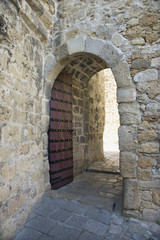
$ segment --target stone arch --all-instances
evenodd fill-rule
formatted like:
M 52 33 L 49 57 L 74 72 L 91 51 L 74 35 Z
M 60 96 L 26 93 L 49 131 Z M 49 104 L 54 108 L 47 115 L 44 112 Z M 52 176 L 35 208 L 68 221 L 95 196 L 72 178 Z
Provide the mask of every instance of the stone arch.
M 134 102 L 136 99 L 136 92 L 131 79 L 129 67 L 128 63 L 126 61 L 125 56 L 120 49 L 113 45 L 111 42 L 103 40 L 90 37 L 77 37 L 67 41 L 67 42 L 57 47 L 53 53 L 46 56 L 45 60 L 44 71 L 44 77 L 43 96 L 47 98 L 49 97 L 48 91 L 53 84 L 55 79 L 61 71 L 68 63 L 73 55 L 79 53 L 89 53 L 94 55 L 100 58 L 111 68 L 115 78 L 117 84 L 118 90 L 118 102 Z M 128 99 L 123 99 L 123 95 L 128 93 Z
M 123 200 L 123 209 L 126 210 L 130 209 L 135 210 L 139 207 L 139 203 L 137 199 L 136 202 L 134 198 L 134 193 L 131 189 L 137 184 L 136 173 L 136 149 L 135 145 L 136 131 L 136 126 L 140 121 L 141 118 L 138 104 L 136 102 L 136 91 L 132 83 L 132 80 L 130 74 L 129 66 L 122 51 L 116 47 L 110 42 L 90 37 L 89 37 L 80 36 L 69 40 L 65 43 L 57 47 L 54 52 L 46 57 L 45 61 L 44 74 L 43 99 L 43 117 L 42 115 L 43 123 L 43 138 L 47 143 L 47 136 L 46 136 L 49 123 L 49 112 L 48 108 L 51 90 L 55 80 L 59 74 L 76 56 L 85 55 L 92 57 L 100 61 L 101 69 L 99 71 L 107 67 L 111 68 L 115 78 L 117 85 L 117 100 L 119 104 L 120 126 L 119 132 L 120 152 L 120 166 L 121 174 L 124 179 Z M 130 189 L 133 193 L 130 195 Z M 47 148 L 47 144 L 43 145 Z M 44 153 L 46 153 L 46 149 L 44 149 Z M 45 164 L 48 164 L 47 160 Z

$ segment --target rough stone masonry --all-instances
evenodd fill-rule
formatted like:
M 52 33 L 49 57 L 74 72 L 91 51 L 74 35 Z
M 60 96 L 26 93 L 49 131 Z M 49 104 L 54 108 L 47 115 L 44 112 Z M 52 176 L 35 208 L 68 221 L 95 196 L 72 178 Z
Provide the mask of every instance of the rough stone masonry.
M 99 81 L 94 80 L 92 85 L 90 79 L 101 70 L 111 68 L 117 84 L 117 99 L 119 105 L 120 125 L 119 131 L 120 163 L 121 174 L 123 178 L 123 215 L 151 221 L 160 221 L 160 153 L 159 149 L 160 135 L 160 6 L 159 0 L 70 0 L 0 0 L 0 7 L 0 134 L 0 204 L 1 208 L 0 217 L 0 235 L 2 239 L 12 239 L 16 231 L 26 219 L 31 208 L 42 195 L 44 191 L 50 188 L 49 177 L 48 149 L 49 103 L 51 89 L 58 74 L 65 70 L 69 71 L 75 80 L 73 96 L 74 102 L 74 112 L 73 116 L 76 130 L 73 138 L 74 150 L 75 175 L 86 169 L 90 155 L 95 145 L 93 136 L 96 134 L 88 128 L 91 119 L 88 113 L 97 105 L 99 119 L 102 108 L 98 108 L 98 98 L 89 97 L 90 91 L 101 85 Z M 98 129 L 96 142 L 101 144 L 103 125 L 101 120 L 102 129 Z M 101 154 L 101 149 L 96 154 Z M 84 111 L 89 108 L 89 112 Z M 82 156 L 78 154 L 82 151 Z

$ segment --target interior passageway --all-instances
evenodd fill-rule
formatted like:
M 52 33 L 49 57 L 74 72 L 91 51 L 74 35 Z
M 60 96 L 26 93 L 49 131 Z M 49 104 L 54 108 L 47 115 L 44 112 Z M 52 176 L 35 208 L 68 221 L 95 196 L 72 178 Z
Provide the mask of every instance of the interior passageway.
M 104 116 L 102 112 L 102 114 L 105 119 L 104 129 L 103 134 L 103 158 L 99 159 L 99 160 L 94 162 L 89 166 L 88 171 L 93 171 L 110 172 L 119 173 L 119 153 L 120 155 L 119 148 L 118 129 L 120 125 L 119 118 L 118 108 L 117 97 L 117 87 L 116 82 L 114 78 L 114 76 L 110 68 L 101 71 L 100 80 L 104 88 L 101 93 L 103 95 L 104 93 Z

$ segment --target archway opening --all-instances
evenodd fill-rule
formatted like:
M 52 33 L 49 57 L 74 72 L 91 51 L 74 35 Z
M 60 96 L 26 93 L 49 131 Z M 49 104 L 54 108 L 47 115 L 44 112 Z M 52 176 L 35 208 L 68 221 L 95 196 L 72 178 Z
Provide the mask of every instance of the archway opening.
M 50 118 L 55 119 L 56 122 L 55 129 L 52 129 L 54 136 L 56 136 L 54 149 L 50 149 L 50 143 L 54 139 L 49 139 L 50 176 L 51 182 L 55 181 L 56 183 L 63 181 L 67 183 L 69 182 L 62 179 L 57 173 L 64 171 L 64 176 L 72 178 L 72 177 L 65 174 L 71 171 L 72 164 L 68 165 L 64 162 L 65 158 L 69 162 L 67 152 L 72 150 L 73 162 L 73 176 L 76 176 L 82 173 L 86 170 L 91 170 L 90 167 L 94 162 L 101 167 L 103 166 L 98 164 L 104 160 L 104 140 L 105 120 L 106 98 L 106 81 L 107 81 L 105 69 L 109 69 L 106 63 L 98 57 L 92 54 L 86 53 L 79 53 L 71 56 L 67 63 L 67 65 L 62 71 L 55 81 L 52 90 L 53 92 L 57 87 L 57 82 L 61 82 L 57 90 L 60 94 L 59 100 L 56 101 L 53 107 L 52 101 L 58 97 L 51 94 L 51 101 Z M 72 145 L 69 150 L 66 146 L 71 142 L 70 138 L 64 139 L 62 132 L 66 132 L 66 127 L 68 128 L 69 123 L 67 118 L 68 112 L 64 105 L 69 102 L 68 95 L 66 100 L 65 95 L 71 93 L 72 97 L 72 130 Z M 54 170 L 54 165 L 50 165 L 54 162 L 54 157 L 59 163 Z M 60 111 L 60 115 L 65 114 L 58 119 L 52 115 L 57 115 Z M 66 91 L 65 90 L 72 81 L 72 87 Z M 70 80 L 68 77 L 61 79 L 63 75 L 70 76 Z M 57 159 L 57 155 L 60 155 L 60 159 Z M 50 119 L 50 126 L 53 124 Z M 56 106 L 57 102 L 58 101 L 58 109 Z M 64 165 L 63 170 L 60 168 Z M 100 170 L 98 166 L 96 170 Z M 52 107 L 55 112 L 52 112 Z M 55 179 L 53 175 L 53 174 L 55 174 Z
M 119 115 L 118 111 L 117 94 L 117 85 L 113 74 L 110 68 L 108 68 L 101 71 L 92 77 L 89 81 L 89 95 L 91 99 L 89 106 L 89 122 L 91 134 L 94 140 L 90 143 L 89 141 L 89 145 L 91 149 L 89 155 L 90 160 L 89 165 L 88 171 L 98 171 L 114 173 L 119 173 L 119 154 L 120 156 L 119 146 L 118 129 L 120 125 Z
M 103 143 L 104 157 L 106 164 L 106 169 L 108 169 L 108 171 L 112 171 L 114 172 L 119 171 L 119 157 L 120 153 L 119 148 L 119 144 L 118 129 L 120 125 L 119 113 L 118 113 L 117 92 L 117 85 L 113 74 L 111 70 L 112 69 L 107 68 L 109 69 L 104 70 L 105 92 L 105 127 L 103 135 Z

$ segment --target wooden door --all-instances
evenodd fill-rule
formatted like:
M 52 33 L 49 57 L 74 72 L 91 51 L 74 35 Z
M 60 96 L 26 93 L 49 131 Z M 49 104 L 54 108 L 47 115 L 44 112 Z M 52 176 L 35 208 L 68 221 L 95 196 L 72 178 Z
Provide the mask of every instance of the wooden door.
M 73 153 L 72 130 L 72 79 L 70 74 L 66 73 L 61 74 L 57 78 L 52 89 L 51 95 L 50 106 L 50 114 L 49 137 L 49 152 L 50 174 L 50 180 L 52 189 L 57 189 L 73 181 Z

